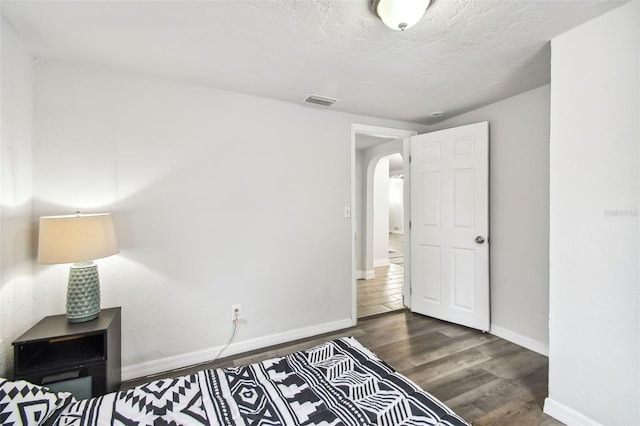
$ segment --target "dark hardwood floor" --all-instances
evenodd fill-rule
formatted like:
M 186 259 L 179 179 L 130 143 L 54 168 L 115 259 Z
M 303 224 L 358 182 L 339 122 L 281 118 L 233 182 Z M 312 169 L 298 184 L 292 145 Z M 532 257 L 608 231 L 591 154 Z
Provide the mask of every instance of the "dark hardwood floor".
M 244 365 L 306 349 L 330 339 L 345 336 L 353 336 L 397 370 L 414 381 L 427 391 L 438 398 L 474 425 L 563 425 L 542 412 L 543 402 L 547 394 L 548 372 L 548 361 L 546 357 L 489 334 L 412 313 L 403 310 L 359 320 L 359 326 L 338 332 L 225 358 L 209 364 L 122 383 L 121 389 L 126 389 L 151 380 L 190 373 L 201 369 Z

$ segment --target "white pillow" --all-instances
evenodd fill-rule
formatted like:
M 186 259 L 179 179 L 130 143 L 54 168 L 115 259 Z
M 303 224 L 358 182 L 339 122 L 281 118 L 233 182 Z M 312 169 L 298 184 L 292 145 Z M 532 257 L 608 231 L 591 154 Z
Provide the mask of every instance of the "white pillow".
M 39 386 L 23 380 L 11 381 L 0 377 L 0 425 L 7 426 L 23 426 L 42 425 L 57 410 L 76 400 L 71 394 L 67 392 L 54 393 L 45 387 Z

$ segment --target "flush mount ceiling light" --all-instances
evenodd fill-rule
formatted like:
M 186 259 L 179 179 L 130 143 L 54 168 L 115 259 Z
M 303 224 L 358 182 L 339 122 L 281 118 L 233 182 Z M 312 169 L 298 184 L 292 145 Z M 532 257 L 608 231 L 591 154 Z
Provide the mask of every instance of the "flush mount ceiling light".
M 374 13 L 391 29 L 402 31 L 413 26 L 420 20 L 431 3 L 431 0 L 371 0 L 371 7 Z

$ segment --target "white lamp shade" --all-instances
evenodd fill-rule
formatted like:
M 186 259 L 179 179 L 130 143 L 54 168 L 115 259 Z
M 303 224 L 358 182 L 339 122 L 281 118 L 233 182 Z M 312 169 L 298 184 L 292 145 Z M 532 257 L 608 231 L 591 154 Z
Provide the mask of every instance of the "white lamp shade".
M 403 30 L 413 26 L 421 19 L 432 0 L 373 0 L 374 11 L 389 28 L 396 30 Z
M 38 263 L 49 264 L 76 263 L 110 256 L 119 253 L 111 214 L 97 214 L 40 217 L 38 257 Z

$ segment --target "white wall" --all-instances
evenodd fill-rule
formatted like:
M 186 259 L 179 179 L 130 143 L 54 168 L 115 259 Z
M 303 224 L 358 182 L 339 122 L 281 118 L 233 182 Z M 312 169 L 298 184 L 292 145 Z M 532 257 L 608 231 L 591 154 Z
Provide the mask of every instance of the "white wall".
M 402 234 L 404 233 L 404 196 L 403 194 L 404 190 L 403 179 L 398 177 L 391 176 L 389 180 L 389 233 Z
M 6 377 L 12 369 L 12 341 L 36 322 L 40 314 L 34 307 L 33 300 L 39 297 L 40 292 L 33 284 L 32 181 L 31 175 L 32 163 L 33 76 L 32 56 L 13 31 L 8 22 L 1 18 L 1 71 L 0 174 L 0 358 L 0 376 Z
M 639 91 L 640 29 L 640 2 L 633 1 L 578 27 L 552 40 L 551 143 L 551 178 L 550 295 L 551 299 L 549 397 L 545 404 L 545 411 L 567 424 L 640 425 L 640 321 L 639 226 L 638 222 L 640 162 L 640 100 Z
M 549 106 L 550 86 L 544 86 L 442 122 L 431 129 L 440 129 L 489 120 L 490 141 L 489 146 L 490 167 L 489 178 L 491 310 L 491 332 L 516 343 L 544 354 L 548 353 L 548 296 L 549 170 Z
M 377 163 L 375 167 L 373 183 L 373 241 L 374 245 L 373 254 L 373 267 L 385 266 L 389 264 L 388 247 L 389 249 L 389 162 L 388 158 L 381 158 Z
M 351 123 L 411 129 L 415 125 L 334 112 L 326 109 L 287 103 L 136 76 L 62 62 L 42 61 L 36 66 L 36 117 L 34 153 L 35 216 L 71 212 L 78 208 L 87 212 L 112 211 L 122 253 L 99 261 L 103 306 L 123 306 L 123 361 L 125 378 L 211 357 L 230 337 L 230 305 L 241 302 L 244 322 L 228 354 L 351 325 L 351 221 L 343 217 L 344 206 L 350 205 L 350 151 Z M 63 312 L 67 271 L 63 266 L 38 266 L 36 279 L 48 283 L 44 313 Z

